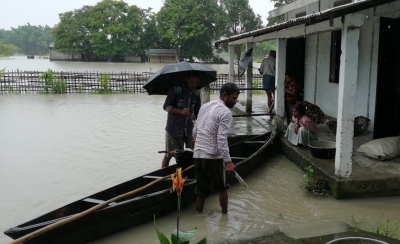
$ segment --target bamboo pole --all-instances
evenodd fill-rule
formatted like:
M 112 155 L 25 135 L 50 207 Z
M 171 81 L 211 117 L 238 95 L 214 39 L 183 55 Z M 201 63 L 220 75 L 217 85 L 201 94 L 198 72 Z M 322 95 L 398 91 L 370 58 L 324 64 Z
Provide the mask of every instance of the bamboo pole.
M 9 243 L 12 244 L 16 244 L 23 243 L 32 239 L 51 230 L 59 227 L 66 224 L 74 221 L 92 213 L 104 207 L 113 202 L 115 202 L 127 197 L 135 194 L 150 187 L 163 180 L 172 176 L 168 175 L 151 182 L 146 185 L 136 189 L 124 194 L 120 195 L 105 202 L 97 205 L 80 213 L 52 224 L 44 227 L 31 233 L 17 239 Z M 194 167 L 194 165 L 191 165 L 181 172 L 184 172 Z

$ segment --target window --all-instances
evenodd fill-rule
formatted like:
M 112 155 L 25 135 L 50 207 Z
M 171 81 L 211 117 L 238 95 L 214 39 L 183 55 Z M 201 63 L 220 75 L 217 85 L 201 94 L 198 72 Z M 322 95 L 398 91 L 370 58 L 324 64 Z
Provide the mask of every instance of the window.
M 339 83 L 340 60 L 341 52 L 341 30 L 337 30 L 339 31 L 333 31 L 331 36 L 331 40 L 330 61 L 330 71 L 329 82 L 334 83 Z

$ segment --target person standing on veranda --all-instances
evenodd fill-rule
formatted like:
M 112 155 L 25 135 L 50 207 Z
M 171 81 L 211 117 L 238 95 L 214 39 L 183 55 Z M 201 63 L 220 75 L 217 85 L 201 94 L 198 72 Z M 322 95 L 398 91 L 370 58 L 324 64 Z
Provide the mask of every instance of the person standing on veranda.
M 192 116 L 197 117 L 201 104 L 200 93 L 196 88 L 199 82 L 199 77 L 195 74 L 190 74 L 184 81 L 182 85 L 173 87 L 169 92 L 164 103 L 163 108 L 168 113 L 165 138 L 166 142 L 166 151 L 168 152 L 176 150 L 184 150 L 184 146 L 191 149 L 194 147 L 192 137 L 193 123 Z M 167 167 L 173 155 L 166 153 L 162 161 L 162 168 Z
M 233 117 L 229 108 L 233 108 L 237 101 L 240 92 L 237 86 L 233 83 L 226 83 L 221 87 L 219 99 L 204 104 L 200 109 L 197 121 L 194 126 L 193 133 L 193 139 L 195 142 L 194 153 L 193 157 L 195 162 L 196 184 L 195 194 L 197 195 L 196 202 L 196 210 L 201 213 L 204 207 L 205 199 L 211 192 L 211 190 L 215 190 L 219 192 L 219 201 L 222 209 L 222 213 L 227 213 L 228 209 L 228 197 L 227 190 L 230 186 L 226 184 L 226 174 L 233 176 L 235 170 L 235 166 L 230 157 L 227 136 L 230 128 L 233 122 Z
M 263 89 L 266 91 L 267 95 L 267 100 L 268 108 L 269 112 L 273 109 L 274 105 L 272 101 L 272 98 L 276 96 L 274 94 L 276 85 L 275 85 L 276 63 L 276 51 L 274 50 L 270 50 L 268 56 L 263 59 L 259 69 L 260 74 L 264 75 L 263 76 Z

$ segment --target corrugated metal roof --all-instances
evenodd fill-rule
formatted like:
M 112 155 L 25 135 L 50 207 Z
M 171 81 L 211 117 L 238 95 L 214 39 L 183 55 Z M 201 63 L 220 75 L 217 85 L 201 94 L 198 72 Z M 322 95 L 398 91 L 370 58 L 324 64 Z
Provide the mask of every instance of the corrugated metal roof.
M 357 12 L 374 7 L 388 3 L 393 2 L 399 0 L 361 0 L 356 2 L 343 5 L 326 10 L 290 20 L 282 23 L 249 32 L 229 37 L 215 42 L 214 45 L 217 46 L 222 43 L 226 43 L 242 39 L 249 37 L 254 37 L 274 32 L 302 24 L 311 25 L 338 17 Z
M 150 56 L 155 55 L 159 56 L 166 55 L 176 55 L 176 53 L 174 49 L 149 49 L 149 52 L 148 53 Z

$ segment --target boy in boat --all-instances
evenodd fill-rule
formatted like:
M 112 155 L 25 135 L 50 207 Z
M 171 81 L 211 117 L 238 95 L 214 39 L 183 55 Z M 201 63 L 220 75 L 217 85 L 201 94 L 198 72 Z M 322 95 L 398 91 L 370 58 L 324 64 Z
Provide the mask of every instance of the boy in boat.
M 168 152 L 176 150 L 184 150 L 184 145 L 187 148 L 193 149 L 192 133 L 193 127 L 193 116 L 197 117 L 201 105 L 200 96 L 200 92 L 196 88 L 199 82 L 199 77 L 195 74 L 190 74 L 185 80 L 182 85 L 173 87 L 169 92 L 164 103 L 163 108 L 168 113 L 165 138 L 166 142 L 166 151 Z M 171 154 L 166 153 L 162 161 L 162 168 L 163 168 L 168 166 L 172 156 Z
M 226 184 L 226 177 L 225 170 L 229 175 L 233 176 L 235 170 L 235 166 L 230 158 L 227 135 L 233 121 L 233 117 L 230 110 L 236 103 L 240 92 L 237 86 L 233 83 L 226 83 L 221 87 L 219 99 L 207 103 L 202 106 L 199 113 L 198 118 L 193 130 L 193 140 L 195 141 L 194 154 L 193 156 L 195 164 L 196 179 L 197 183 L 195 193 L 197 195 L 196 202 L 196 210 L 202 213 L 206 196 L 210 195 L 210 185 L 219 192 L 219 197 L 220 205 L 222 209 L 222 213 L 227 213 L 228 207 L 228 197 L 227 190 L 230 186 Z

